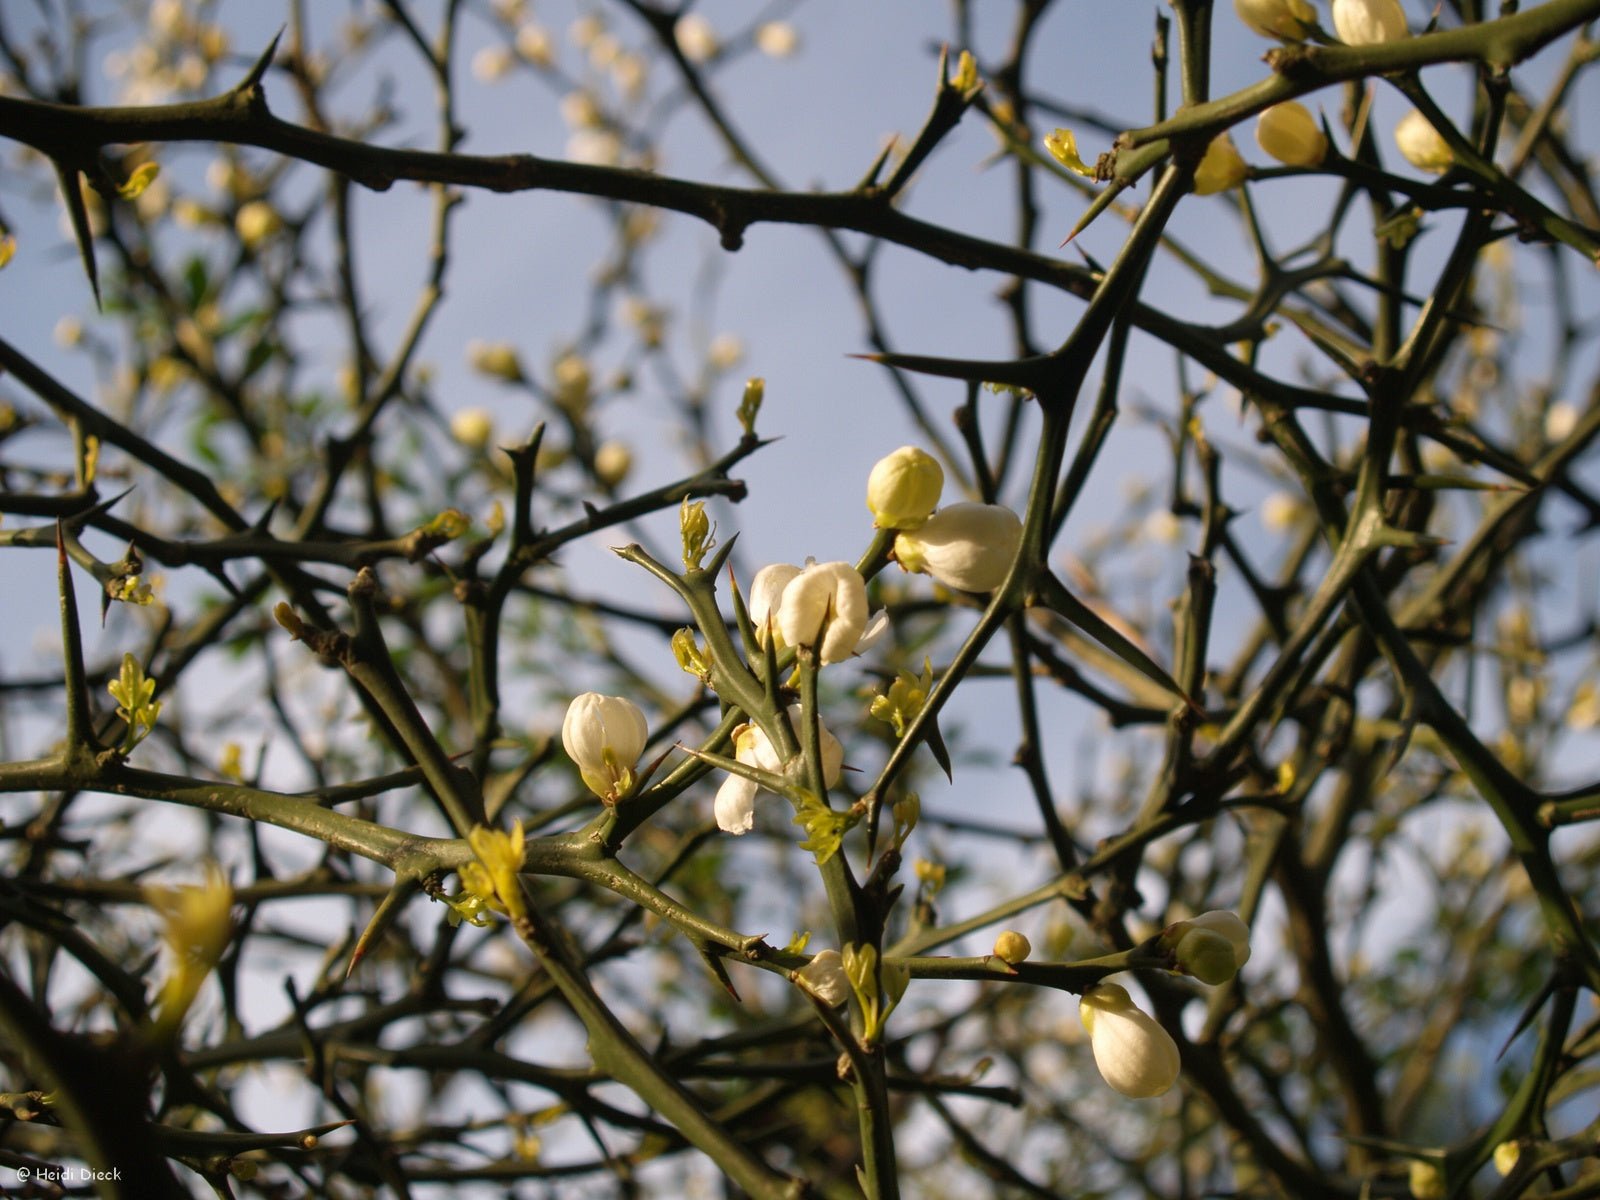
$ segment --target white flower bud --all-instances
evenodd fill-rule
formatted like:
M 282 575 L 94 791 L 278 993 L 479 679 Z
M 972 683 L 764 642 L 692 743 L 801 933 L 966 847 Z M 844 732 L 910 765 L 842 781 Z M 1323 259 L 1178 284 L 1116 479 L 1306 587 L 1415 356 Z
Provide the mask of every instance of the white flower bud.
M 248 202 L 240 207 L 235 216 L 235 229 L 241 241 L 248 247 L 253 248 L 261 244 L 278 232 L 282 227 L 282 218 L 268 200 L 259 199 Z
M 680 18 L 674 28 L 674 38 L 684 57 L 694 63 L 703 63 L 716 56 L 721 47 L 720 39 L 710 21 L 701 14 L 691 13 Z
M 1408 32 L 1406 18 L 1398 0 L 1333 0 L 1331 12 L 1335 32 L 1341 41 L 1352 46 L 1378 44 L 1406 37 Z
M 831 1007 L 836 1007 L 846 1001 L 850 994 L 850 984 L 844 969 L 840 952 L 831 948 L 817 953 L 807 965 L 798 972 L 800 978 L 810 990 Z
M 906 571 L 928 574 L 943 584 L 959 591 L 988 592 L 1003 582 L 1015 557 L 1023 529 L 1018 515 L 1003 506 L 960 502 L 940 510 L 915 530 L 902 532 L 895 539 L 895 556 Z
M 475 407 L 459 411 L 450 418 L 450 430 L 453 437 L 466 448 L 482 451 L 494 437 L 494 424 L 491 415 L 483 408 Z
M 644 713 L 629 699 L 590 692 L 577 696 L 569 705 L 562 727 L 562 741 L 566 752 L 578 767 L 586 785 L 603 800 L 615 801 L 630 791 L 634 783 L 633 767 L 648 740 L 648 729 Z
M 997 936 L 993 949 L 994 956 L 1011 965 L 1023 962 L 1030 956 L 1032 947 L 1029 939 L 1020 932 L 1012 930 L 1004 930 Z
M 776 623 L 785 641 L 792 646 L 815 646 L 819 664 L 838 662 L 849 657 L 860 640 L 868 620 L 868 604 L 864 579 L 850 564 L 841 561 L 808 565 L 783 590 Z
M 1242 968 L 1250 959 L 1249 928 L 1236 913 L 1226 910 L 1210 910 L 1181 923 L 1185 928 L 1205 930 L 1222 936 L 1230 943 L 1238 968 Z
M 1402 155 L 1414 166 L 1425 171 L 1442 174 L 1453 164 L 1453 153 L 1443 137 L 1420 110 L 1412 109 L 1396 126 L 1394 132 L 1395 142 Z
M 1089 1035 L 1096 1065 L 1109 1087 L 1131 1098 L 1149 1098 L 1164 1094 L 1175 1082 L 1181 1066 L 1178 1048 L 1170 1035 L 1155 1020 L 1136 1006 L 1125 989 L 1115 984 L 1099 984 L 1082 995 L 1079 1014 Z
M 1257 117 L 1256 138 L 1261 148 L 1275 159 L 1288 166 L 1311 167 L 1321 164 L 1327 152 L 1328 141 L 1313 115 L 1304 105 L 1294 101 L 1287 101 L 1267 108 Z
M 619 441 L 609 440 L 602 443 L 596 450 L 594 462 L 595 475 L 600 482 L 608 487 L 616 487 L 625 480 L 631 469 L 634 457 L 627 445 Z
M 785 58 L 795 53 L 799 45 L 799 36 L 793 25 L 785 22 L 767 22 L 756 28 L 754 35 L 754 41 L 760 51 L 772 58 Z
M 926 520 L 937 506 L 944 479 L 942 468 L 936 459 L 916 446 L 905 446 L 878 460 L 870 472 L 867 487 L 867 505 L 873 514 L 877 528 L 898 529 L 914 527 Z
M 1195 170 L 1193 185 L 1194 194 L 1202 196 L 1218 193 L 1238 186 L 1246 176 L 1248 168 L 1229 135 L 1225 132 L 1212 139 Z
M 1237 973 L 1238 965 L 1231 942 L 1223 935 L 1204 928 L 1190 928 L 1181 935 L 1174 950 L 1175 961 L 1179 970 L 1209 985 L 1219 985 L 1230 981 Z
M 1302 41 L 1316 24 L 1316 10 L 1305 0 L 1234 0 L 1235 12 L 1245 25 L 1259 35 L 1289 41 Z

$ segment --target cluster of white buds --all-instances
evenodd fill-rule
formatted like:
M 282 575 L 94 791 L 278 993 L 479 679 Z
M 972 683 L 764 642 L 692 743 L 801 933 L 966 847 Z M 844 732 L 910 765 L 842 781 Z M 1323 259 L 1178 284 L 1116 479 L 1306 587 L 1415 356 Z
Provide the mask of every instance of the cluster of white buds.
M 1016 513 L 1000 505 L 960 503 L 937 509 L 943 483 L 943 470 L 934 458 L 917 447 L 905 446 L 877 461 L 869 475 L 866 500 L 877 528 L 896 531 L 894 554 L 902 569 L 914 573 L 925 573 L 951 589 L 972 592 L 988 592 L 1005 580 L 1020 542 L 1022 525 Z

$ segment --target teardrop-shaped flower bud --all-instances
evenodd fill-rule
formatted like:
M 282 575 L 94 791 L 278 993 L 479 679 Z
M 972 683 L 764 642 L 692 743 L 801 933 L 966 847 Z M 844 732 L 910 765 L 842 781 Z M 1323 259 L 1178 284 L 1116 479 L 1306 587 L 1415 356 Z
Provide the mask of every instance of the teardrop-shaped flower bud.
M 644 713 L 629 699 L 590 692 L 577 696 L 569 705 L 562 727 L 562 741 L 568 755 L 578 767 L 586 786 L 604 801 L 613 802 L 630 792 L 634 784 L 633 768 L 648 739 L 648 729 Z
M 1236 913 L 1226 910 L 1210 910 L 1182 923 L 1185 927 L 1204 929 L 1225 937 L 1231 944 L 1237 965 L 1240 969 L 1248 962 L 1251 952 L 1249 940 L 1250 934 L 1249 928 Z
M 1218 193 L 1237 186 L 1246 178 L 1248 167 L 1228 134 L 1223 133 L 1213 139 L 1195 170 L 1193 185 L 1194 194 L 1203 196 Z
M 868 604 L 864 579 L 850 564 L 840 561 L 809 565 L 783 588 L 776 624 L 789 646 L 814 646 L 820 665 L 841 661 L 853 653 L 866 627 L 868 616 Z
M 1413 109 L 1396 125 L 1394 133 L 1395 142 L 1402 155 L 1414 166 L 1433 173 L 1442 173 L 1450 168 L 1454 160 L 1452 151 L 1444 138 L 1420 110 Z
M 1288 41 L 1299 41 L 1307 37 L 1316 24 L 1316 10 L 1305 0 L 1234 0 L 1235 11 L 1242 22 L 1254 32 L 1262 36 Z
M 1232 946 L 1226 937 L 1207 929 L 1191 928 L 1180 937 L 1174 951 L 1176 965 L 1182 972 L 1210 985 L 1220 985 L 1233 979 L 1237 972 L 1238 966 Z
M 1178 1048 L 1170 1035 L 1155 1020 L 1136 1006 L 1125 989 L 1115 984 L 1100 984 L 1084 993 L 1080 1002 L 1080 1016 L 1089 1035 L 1096 1065 L 1109 1087 L 1131 1098 L 1149 1098 L 1164 1094 L 1175 1082 L 1181 1066 Z
M 867 483 L 867 504 L 873 515 L 876 528 L 899 529 L 913 527 L 927 519 L 937 506 L 944 479 L 942 468 L 936 459 L 917 447 L 905 446 L 879 460 L 872 469 Z
M 1311 167 L 1320 164 L 1327 153 L 1328 141 L 1311 112 L 1303 105 L 1295 101 L 1288 101 L 1266 108 L 1257 119 L 1256 138 L 1261 148 L 1275 159 L 1288 166 Z
M 948 587 L 961 591 L 988 592 L 1003 582 L 1014 560 L 1023 527 L 1017 514 L 1002 506 L 962 502 L 940 510 L 915 530 L 900 533 L 895 539 L 895 557 L 906 571 L 928 574 Z
M 1378 44 L 1403 38 L 1408 34 L 1406 19 L 1398 0 L 1333 0 L 1331 14 L 1335 32 L 1341 41 L 1351 46 Z

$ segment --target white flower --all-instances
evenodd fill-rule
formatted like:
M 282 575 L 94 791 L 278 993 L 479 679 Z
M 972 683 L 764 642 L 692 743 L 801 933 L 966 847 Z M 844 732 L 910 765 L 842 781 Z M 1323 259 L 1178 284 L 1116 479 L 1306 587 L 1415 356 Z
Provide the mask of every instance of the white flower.
M 707 353 L 708 362 L 717 371 L 727 371 L 738 365 L 745 353 L 743 342 L 737 335 L 730 333 L 722 333 L 715 336 L 710 342 Z
M 474 77 L 481 82 L 490 83 L 498 81 L 506 76 L 514 64 L 514 55 L 509 47 L 496 45 L 482 48 L 473 57 L 471 67 Z
M 606 486 L 615 487 L 623 482 L 631 470 L 633 459 L 632 453 L 626 444 L 615 440 L 606 440 L 595 451 L 594 468 L 597 479 Z
M 553 62 L 555 53 L 553 39 L 545 28 L 535 23 L 526 23 L 518 29 L 515 39 L 515 50 L 526 60 L 537 65 L 548 66 Z
M 850 987 L 839 950 L 827 949 L 817 953 L 807 965 L 798 971 L 798 975 L 808 989 L 830 1006 L 835 1007 L 845 1002 L 850 995 Z
M 783 563 L 775 563 L 766 566 L 757 571 L 751 582 L 748 610 L 758 643 L 764 646 L 770 632 L 776 639 L 774 646 L 775 652 L 786 647 L 781 630 L 776 627 L 776 616 L 784 590 L 790 582 L 801 574 L 801 567 Z
M 1316 24 L 1316 10 L 1305 0 L 1234 0 L 1235 11 L 1242 22 L 1254 32 L 1262 36 L 1294 41 L 1303 40 Z
M 938 461 L 917 446 L 904 446 L 877 461 L 870 472 L 867 484 L 867 506 L 873 514 L 876 528 L 903 529 L 919 525 L 931 515 L 938 503 L 944 479 L 943 471 Z
M 1256 127 L 1256 139 L 1261 148 L 1275 159 L 1288 166 L 1311 167 L 1320 164 L 1327 153 L 1328 141 L 1313 115 L 1304 105 L 1293 100 L 1270 106 L 1259 115 Z
M 1299 498 L 1287 491 L 1278 491 L 1269 495 L 1263 500 L 1260 511 L 1261 520 L 1264 527 L 1270 530 L 1282 532 L 1293 528 L 1299 520 L 1302 509 Z
M 754 801 L 760 789 L 758 784 L 741 776 L 730 775 L 720 787 L 714 802 L 714 815 L 720 830 L 737 835 L 749 832 L 754 825 Z M 804 760 L 799 754 L 785 763 L 768 737 L 754 724 L 741 727 L 735 734 L 735 757 L 741 763 L 776 774 L 795 776 L 803 770 Z M 819 723 L 819 744 L 825 786 L 831 788 L 837 783 L 842 769 L 842 746 L 826 727 Z M 786 711 L 797 735 L 802 737 L 800 705 L 791 705 Z
M 685 58 L 694 63 L 703 63 L 714 57 L 720 51 L 720 40 L 709 20 L 700 14 L 690 13 L 680 18 L 674 28 L 674 36 L 678 46 Z
M 633 768 L 648 739 L 648 729 L 644 713 L 629 699 L 590 692 L 578 696 L 570 703 L 562 726 L 562 741 L 566 752 L 578 767 L 586 785 L 603 800 L 615 801 L 631 790 L 634 784 Z
M 1443 173 L 1453 164 L 1453 154 L 1447 142 L 1421 110 L 1413 109 L 1397 123 L 1394 132 L 1395 142 L 1402 155 L 1414 166 L 1433 173 Z
M 868 604 L 864 579 L 850 564 L 839 561 L 808 565 L 783 588 L 775 622 L 786 643 L 793 646 L 815 646 L 820 665 L 841 661 L 853 653 L 865 630 L 868 617 Z
M 799 46 L 799 36 L 793 25 L 786 22 L 767 22 L 756 28 L 754 35 L 755 44 L 761 52 L 773 58 L 784 58 L 793 54 Z
M 1155 1020 L 1135 1005 L 1126 990 L 1117 984 L 1100 984 L 1084 993 L 1080 1002 L 1080 1016 L 1089 1035 L 1096 1065 L 1109 1087 L 1131 1098 L 1149 1098 L 1164 1094 L 1174 1083 L 1181 1067 L 1178 1048 L 1170 1035 Z
M 897 534 L 894 552 L 903 569 L 916 573 L 926 573 L 947 586 L 960 591 L 987 592 L 998 586 L 1005 578 L 1016 555 L 1022 532 L 1020 517 L 1003 506 L 961 502 L 939 510 L 917 529 Z
M 1403 38 L 1408 34 L 1406 19 L 1398 0 L 1333 0 L 1331 13 L 1333 25 L 1339 39 L 1349 45 L 1363 45 L 1378 44 Z
M 483 408 L 475 407 L 459 411 L 451 417 L 450 428 L 452 436 L 460 443 L 470 449 L 481 450 L 487 446 L 494 436 L 494 424 L 491 415 Z
M 1574 404 L 1563 401 L 1553 404 L 1547 411 L 1544 423 L 1544 431 L 1546 439 L 1553 442 L 1564 441 L 1576 427 L 1581 415 L 1580 411 Z M 58 323 L 58 341 L 61 327 Z

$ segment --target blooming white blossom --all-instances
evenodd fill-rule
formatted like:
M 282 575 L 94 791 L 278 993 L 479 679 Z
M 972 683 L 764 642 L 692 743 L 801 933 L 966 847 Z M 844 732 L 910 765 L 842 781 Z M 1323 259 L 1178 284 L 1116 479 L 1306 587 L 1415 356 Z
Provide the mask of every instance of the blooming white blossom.
M 730 775 L 720 787 L 714 802 L 714 815 L 720 830 L 737 835 L 749 832 L 754 825 L 754 802 L 761 786 L 741 776 Z M 785 762 L 765 734 L 756 725 L 745 725 L 734 736 L 736 759 L 742 763 L 768 772 L 793 776 L 803 770 L 803 757 L 798 755 Z M 825 786 L 831 788 L 837 783 L 842 769 L 842 745 L 819 720 L 819 747 Z M 791 705 L 786 711 L 798 734 L 802 719 L 800 705 Z
M 1004 506 L 960 502 L 939 510 L 917 529 L 899 532 L 895 541 L 895 557 L 906 571 L 927 574 L 956 591 L 988 592 L 1002 583 L 1016 555 L 1022 532 L 1020 517 Z
M 562 741 L 566 752 L 578 767 L 585 783 L 596 795 L 607 801 L 616 801 L 634 786 L 633 768 L 649 739 L 646 718 L 638 706 L 626 698 L 590 692 L 575 697 L 569 705 L 562 727 Z
M 867 506 L 873 514 L 876 528 L 903 529 L 919 525 L 931 515 L 938 503 L 944 480 L 943 470 L 938 461 L 917 446 L 904 446 L 877 461 L 870 472 L 867 484 Z
M 1349 45 L 1363 45 L 1378 44 L 1403 38 L 1408 34 L 1405 15 L 1398 0 L 1333 0 L 1331 12 L 1333 25 L 1339 39 Z
M 814 646 L 820 665 L 841 661 L 854 652 L 867 626 L 868 606 L 865 583 L 860 573 L 846 562 L 810 563 L 783 588 L 775 622 L 786 643 L 793 646 Z
M 1125 988 L 1115 984 L 1100 984 L 1084 993 L 1080 1002 L 1080 1016 L 1089 1035 L 1096 1065 L 1107 1084 L 1120 1093 L 1133 1098 L 1149 1098 L 1164 1094 L 1175 1082 L 1181 1066 L 1178 1047 L 1166 1030 L 1134 1003 Z
M 1316 10 L 1305 0 L 1234 0 L 1234 8 L 1241 21 L 1254 32 L 1265 37 L 1274 37 L 1282 40 L 1297 41 L 1304 39 L 1316 24 Z
M 1261 148 L 1275 159 L 1289 166 L 1312 167 L 1322 162 L 1328 150 L 1328 140 L 1308 108 L 1295 101 L 1287 101 L 1269 107 L 1259 115 L 1256 127 L 1256 139 Z
M 827 949 L 817 953 L 807 965 L 799 970 L 798 975 L 808 989 L 830 1006 L 835 1007 L 845 1002 L 850 994 L 849 980 L 844 969 L 840 952 L 833 949 Z

